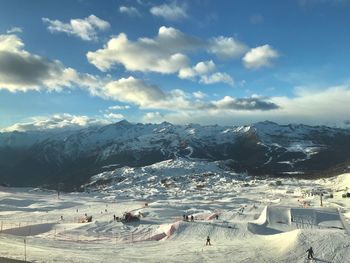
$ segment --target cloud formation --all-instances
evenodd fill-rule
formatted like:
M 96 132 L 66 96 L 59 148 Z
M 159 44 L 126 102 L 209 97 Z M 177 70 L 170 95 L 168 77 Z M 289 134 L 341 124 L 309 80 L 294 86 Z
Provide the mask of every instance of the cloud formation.
M 185 18 L 189 17 L 188 16 L 186 10 L 186 6 L 184 5 L 181 6 L 176 3 L 177 2 L 173 2 L 169 4 L 164 4 L 157 6 L 155 6 L 150 9 L 150 13 L 155 16 L 162 17 L 163 19 L 170 20 L 177 20 Z
M 197 47 L 202 44 L 198 39 L 184 35 L 181 31 L 170 27 L 163 27 L 165 26 L 159 28 L 158 35 L 154 39 L 148 38 L 140 38 L 135 42 L 131 41 L 127 38 L 126 34 L 122 33 L 108 41 L 107 45 L 105 47 L 94 52 L 88 52 L 87 57 L 90 63 L 94 65 L 102 71 L 107 71 L 117 64 L 122 64 L 127 70 L 134 71 L 148 72 L 169 73 L 174 73 L 185 67 L 189 64 L 189 60 L 187 56 L 181 52 Z
M 128 7 L 124 6 L 120 6 L 119 8 L 119 12 L 125 14 L 130 15 L 128 16 L 140 17 L 141 15 L 141 14 L 138 10 L 138 9 L 132 6 Z
M 149 72 L 155 72 L 165 74 L 174 74 L 178 73 L 178 76 L 183 79 L 190 79 L 195 80 L 199 78 L 201 83 L 208 84 L 221 82 L 233 85 L 234 81 L 227 73 L 213 72 L 215 68 L 215 64 L 212 60 L 199 63 L 193 67 L 189 66 L 190 60 L 186 53 L 202 50 L 222 58 L 236 58 L 242 55 L 248 49 L 245 45 L 232 38 L 227 38 L 222 36 L 206 40 L 187 35 L 175 28 L 163 26 L 159 28 L 158 35 L 154 38 L 140 38 L 136 41 L 130 41 L 124 33 L 110 39 L 105 47 L 94 52 L 88 52 L 87 57 L 88 61 L 102 71 L 107 71 L 120 64 L 124 66 L 126 70 L 132 71 Z M 209 75 L 210 71 L 214 74 Z
M 341 125 L 345 126 L 349 124 L 348 115 L 343 114 L 350 111 L 350 85 L 340 85 L 321 90 L 316 90 L 309 87 L 300 87 L 296 89 L 294 97 L 276 97 L 266 98 L 257 96 L 253 96 L 244 98 L 236 98 L 228 96 L 218 100 L 214 100 L 206 102 L 200 99 L 193 101 L 193 94 L 190 95 L 180 90 L 175 90 L 168 93 L 164 92 L 159 92 L 165 96 L 165 100 L 163 104 L 159 105 L 152 99 L 152 95 L 148 95 L 148 100 L 151 105 L 143 105 L 149 109 L 155 109 L 140 117 L 140 120 L 147 122 L 158 122 L 167 121 L 179 124 L 195 123 L 206 124 L 238 125 L 267 120 L 275 121 L 282 124 L 295 123 L 301 123 L 313 125 Z M 2 130 L 2 132 L 17 130 L 21 131 L 28 130 L 38 130 L 48 128 L 52 129 L 64 127 L 73 127 L 77 128 L 92 125 L 106 124 L 118 120 L 123 119 L 124 116 L 114 113 L 115 115 L 106 114 L 103 120 L 67 114 L 62 114 L 45 117 L 35 117 L 29 122 L 20 124 L 16 124 Z M 170 100 L 180 96 L 186 102 L 180 107 L 176 107 L 177 104 Z M 133 104 L 140 103 L 133 97 Z M 163 107 L 167 104 L 173 108 L 169 108 Z M 167 111 L 158 111 L 163 109 Z
M 245 67 L 249 69 L 257 69 L 262 67 L 271 66 L 273 60 L 279 57 L 279 53 L 269 45 L 264 45 L 254 48 L 253 48 L 248 52 L 247 52 L 243 58 L 243 62 Z
M 258 110 L 263 111 L 275 110 L 279 108 L 280 107 L 276 104 L 270 101 L 268 101 L 264 98 L 255 96 L 246 98 L 234 98 L 229 96 L 225 96 L 223 99 L 216 101 L 213 102 L 214 108 L 222 110 L 226 109 L 235 110 L 239 110 L 254 111 Z
M 24 50 L 24 44 L 21 39 L 14 35 L 0 35 L 0 89 L 5 89 L 12 92 L 34 90 L 40 90 L 44 88 L 58 91 L 65 87 L 72 88 L 76 83 L 79 86 L 91 86 L 98 85 L 99 81 L 93 76 L 86 74 L 80 74 L 71 68 L 67 68 L 60 62 L 56 60 L 50 60 L 34 54 L 32 54 Z
M 207 96 L 201 92 L 196 92 L 191 94 L 179 89 L 164 91 L 157 86 L 148 84 L 142 80 L 131 77 L 121 79 L 107 83 L 106 85 L 90 89 L 91 94 L 106 99 L 132 104 L 142 109 L 158 109 L 172 111 L 192 111 L 215 110 L 246 110 L 250 111 L 261 110 L 271 110 L 279 108 L 279 106 L 262 97 L 242 98 L 234 98 L 227 96 L 220 100 L 208 102 L 201 100 Z
M 113 121 L 117 121 L 120 120 L 125 119 L 125 116 L 123 114 L 115 113 L 107 113 L 109 114 L 104 114 L 104 117 L 109 120 Z
M 52 33 L 57 32 L 62 32 L 71 35 L 76 36 L 86 41 L 95 41 L 98 39 L 97 35 L 99 31 L 104 31 L 109 29 L 110 25 L 108 22 L 101 19 L 94 15 L 91 15 L 83 19 L 71 19 L 69 23 L 65 23 L 58 20 L 52 20 L 48 18 L 42 18 L 43 23 L 47 25 L 48 30 Z
M 213 72 L 216 68 L 216 67 L 215 63 L 211 60 L 209 61 L 203 61 L 198 63 L 194 66 L 191 68 L 184 68 L 180 69 L 178 76 L 182 79 L 193 79 L 197 76 L 201 76 L 206 75 Z
M 148 84 L 142 80 L 130 76 L 130 77 L 108 82 L 107 84 L 90 89 L 91 94 L 102 98 L 132 104 L 143 109 L 175 109 L 173 110 L 191 108 L 191 101 L 186 97 L 190 96 L 181 90 L 173 90 L 166 92 L 161 89 L 157 86 Z
M 159 123 L 163 121 L 164 115 L 159 112 L 147 112 L 143 117 L 143 121 L 147 123 L 151 122 L 154 123 Z
M 217 72 L 210 75 L 202 75 L 199 82 L 205 84 L 212 84 L 221 83 L 225 83 L 231 86 L 235 85 L 234 84 L 234 80 L 229 74 L 220 72 Z
M 302 87 L 296 88 L 294 97 L 274 97 L 266 98 L 255 96 L 244 98 L 233 98 L 228 96 L 218 100 L 210 102 L 211 108 L 205 103 L 203 110 L 180 110 L 168 113 L 162 115 L 162 121 L 167 121 L 180 124 L 192 123 L 209 124 L 218 124 L 225 125 L 230 124 L 243 125 L 260 121 L 268 120 L 283 124 L 296 123 L 302 123 L 311 125 L 346 126 L 348 123 L 348 115 L 343 113 L 350 112 L 350 86 L 346 84 L 322 89 L 316 89 L 308 87 Z M 151 122 L 150 117 L 147 121 Z M 157 123 L 160 120 L 156 119 Z
M 216 66 L 215 63 L 211 60 L 209 61 L 203 61 L 198 63 L 194 66 L 190 68 L 184 68 L 180 69 L 178 76 L 182 79 L 189 79 L 194 81 L 198 81 L 197 80 L 201 83 L 206 84 L 225 83 L 229 85 L 233 86 L 234 82 L 233 78 L 229 75 L 226 73 L 218 72 L 212 73 L 216 70 Z
M 42 116 L 32 117 L 29 122 L 21 123 L 17 123 L 6 128 L 0 130 L 0 132 L 25 131 L 35 131 L 46 130 L 67 129 L 71 130 L 74 129 L 78 129 L 89 126 L 98 125 L 104 125 L 109 123 L 107 120 L 91 118 L 87 116 L 81 116 L 73 115 L 66 113 L 61 114 L 55 114 L 51 116 Z
M 22 28 L 18 27 L 13 27 L 9 29 L 5 32 L 8 34 L 12 34 L 21 33 L 23 32 Z
M 248 46 L 232 37 L 228 37 L 221 36 L 217 37 L 216 37 L 209 40 L 208 51 L 218 56 L 219 58 L 224 59 L 240 58 L 248 49 Z
M 192 95 L 195 97 L 193 98 L 199 99 L 203 99 L 208 96 L 208 95 L 204 93 L 201 91 L 195 91 L 197 92 L 193 92 Z
M 116 105 L 108 107 L 108 110 L 123 110 L 130 109 L 130 106 L 128 105 Z

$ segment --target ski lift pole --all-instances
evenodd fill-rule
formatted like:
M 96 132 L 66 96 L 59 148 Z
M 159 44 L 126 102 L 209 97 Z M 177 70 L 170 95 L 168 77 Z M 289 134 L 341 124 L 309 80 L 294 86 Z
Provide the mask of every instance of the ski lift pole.
M 26 252 L 26 238 L 24 238 L 24 261 L 27 262 L 26 257 L 27 259 Z

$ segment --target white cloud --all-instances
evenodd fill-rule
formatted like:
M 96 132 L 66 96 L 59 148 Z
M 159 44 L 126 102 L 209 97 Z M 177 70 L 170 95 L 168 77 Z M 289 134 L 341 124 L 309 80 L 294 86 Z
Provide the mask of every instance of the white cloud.
M 243 43 L 237 40 L 232 37 L 228 37 L 220 36 L 218 37 L 212 38 L 209 42 L 210 44 L 208 48 L 208 51 L 218 56 L 219 58 L 226 59 L 238 58 L 242 56 L 248 49 L 248 47 Z
M 109 113 L 108 114 L 104 114 L 104 116 L 106 119 L 113 120 L 113 121 L 125 119 L 125 116 L 123 114 Z
M 109 110 L 123 110 L 130 109 L 130 106 L 128 105 L 123 105 L 125 106 L 119 105 L 116 105 L 108 107 Z
M 205 40 L 187 35 L 175 28 L 163 26 L 159 28 L 157 37 L 151 38 L 144 37 L 133 41 L 129 40 L 126 34 L 122 33 L 117 36 L 112 37 L 104 47 L 95 51 L 91 51 L 86 54 L 88 61 L 102 71 L 106 71 L 110 70 L 117 65 L 123 65 L 127 71 L 154 72 L 168 74 L 174 74 L 178 73 L 179 78 L 190 79 L 200 75 L 205 75 L 215 67 L 215 63 L 211 60 L 204 62 L 200 62 L 195 66 L 191 68 L 189 59 L 186 53 L 204 51 L 215 54 L 220 57 L 233 58 L 240 56 L 246 51 L 246 46 L 237 41 L 232 38 L 226 38 L 222 36 L 208 40 Z M 218 79 L 218 75 L 210 77 Z M 203 80 L 203 83 L 211 82 Z
M 119 8 L 119 12 L 122 13 L 126 14 L 130 16 L 138 16 L 140 17 L 141 15 L 137 8 L 130 6 L 131 7 L 121 6 Z
M 296 123 L 302 123 L 312 125 L 336 125 L 341 126 L 348 123 L 348 115 L 344 113 L 350 112 L 350 85 L 339 85 L 341 86 L 330 87 L 326 89 L 319 90 L 307 87 L 297 88 L 294 97 L 274 97 L 266 99 L 256 96 L 248 98 L 235 98 L 228 96 L 216 101 L 212 101 L 213 107 L 209 108 L 188 110 L 181 110 L 163 115 L 163 121 L 167 121 L 180 124 L 195 123 L 207 124 L 236 125 L 246 124 L 261 121 L 268 120 L 283 124 Z M 263 108 L 270 107 L 272 110 L 249 110 L 252 107 L 256 109 L 259 105 Z
M 281 106 L 281 110 L 278 113 L 281 120 L 284 115 L 287 120 L 297 121 L 305 123 L 316 124 L 322 123 L 325 124 L 333 122 L 342 122 L 347 119 L 347 115 L 345 113 L 350 111 L 350 85 L 341 85 L 339 86 L 333 86 L 322 90 L 306 87 L 298 87 L 295 91 L 295 97 L 291 98 L 287 97 L 275 97 L 270 99 L 275 103 L 277 103 Z
M 346 113 L 350 111 L 350 85 L 340 85 L 321 90 L 317 90 L 306 87 L 297 88 L 293 98 L 281 97 L 264 98 L 255 95 L 247 98 L 236 98 L 228 96 L 208 103 L 192 101 L 185 92 L 178 90 L 168 93 L 162 92 L 165 96 L 164 104 L 157 105 L 154 99 L 147 99 L 152 107 L 162 109 L 166 109 L 168 113 L 162 113 L 157 110 L 149 112 L 139 118 L 145 122 L 155 122 L 168 121 L 174 123 L 185 124 L 189 123 L 214 124 L 230 125 L 234 124 L 238 125 L 251 123 L 259 121 L 270 120 L 283 124 L 294 123 L 303 123 L 313 125 L 318 125 L 322 124 L 329 125 L 342 125 L 348 123 L 348 116 Z M 116 120 L 123 119 L 122 115 L 112 115 L 106 114 L 105 119 L 96 119 L 85 116 L 78 116 L 67 114 L 57 114 L 52 116 L 32 118 L 30 122 L 12 125 L 1 132 L 17 130 L 19 131 L 64 128 L 79 128 L 91 125 L 106 124 Z M 182 100 L 187 101 L 186 107 L 176 107 L 177 103 L 170 100 L 176 100 L 176 96 L 182 97 Z
M 201 76 L 200 81 L 200 83 L 209 84 L 221 83 L 225 83 L 231 86 L 235 85 L 234 84 L 234 81 L 232 77 L 226 73 L 218 72 L 215 73 L 210 75 L 207 75 Z
M 180 6 L 175 3 L 177 2 L 173 2 L 170 4 L 164 4 L 157 6 L 155 6 L 150 9 L 150 13 L 155 16 L 161 17 L 167 20 L 177 20 L 185 18 L 189 17 L 188 16 L 186 10 L 186 6 L 184 5 Z
M 197 63 L 194 67 L 190 68 L 184 68 L 180 69 L 178 76 L 182 79 L 191 79 L 197 76 L 201 75 L 205 75 L 214 71 L 216 67 L 214 62 L 211 60 L 209 61 L 204 61 Z
M 28 52 L 24 48 L 24 44 L 21 39 L 14 35 L 0 35 L 0 89 L 5 89 L 13 92 L 33 90 L 41 90 L 43 89 L 59 91 L 65 87 L 72 88 L 75 86 L 89 86 L 100 85 L 100 81 L 92 75 L 86 74 L 80 74 L 71 68 L 67 68 L 60 62 L 56 60 L 50 60 Z
M 0 130 L 0 132 L 25 131 L 33 131 L 62 129 L 77 129 L 93 125 L 104 125 L 109 123 L 107 120 L 91 118 L 87 116 L 81 116 L 73 115 L 66 113 L 62 114 L 56 114 L 49 116 L 39 116 L 30 118 L 30 122 L 21 123 L 17 123 L 10 126 L 6 128 Z
M 84 40 L 89 41 L 93 40 L 95 41 L 98 39 L 97 36 L 98 31 L 104 31 L 109 29 L 110 25 L 108 22 L 101 19 L 94 15 L 90 15 L 90 16 L 83 19 L 71 19 L 69 23 L 64 23 L 58 20 L 51 20 L 48 18 L 42 18 L 42 21 L 48 26 L 48 30 L 53 33 L 54 32 L 63 32 L 69 35 L 73 35 L 78 37 Z
M 130 41 L 124 33 L 122 33 L 108 41 L 107 45 L 105 47 L 94 52 L 88 52 L 87 57 L 90 63 L 94 65 L 102 71 L 106 71 L 112 68 L 114 65 L 121 64 L 128 70 L 133 71 L 150 72 L 167 73 L 165 74 L 175 73 L 182 68 L 187 67 L 189 60 L 187 56 L 182 53 L 184 51 L 196 48 L 200 45 L 200 41 L 192 37 L 189 37 L 185 35 L 180 31 L 170 27 L 163 27 L 165 26 L 159 28 L 158 36 L 153 39 L 149 38 L 139 38 L 136 42 Z
M 141 107 L 149 107 L 154 104 L 158 102 L 166 99 L 166 94 L 160 89 L 156 86 L 148 85 L 144 81 L 130 77 L 128 78 L 122 78 L 118 80 L 109 82 L 109 83 L 92 91 L 92 94 L 108 99 L 134 104 Z
M 178 76 L 182 79 L 199 80 L 200 83 L 207 84 L 224 83 L 228 84 L 232 86 L 234 83 L 234 81 L 232 77 L 226 73 L 217 72 L 213 73 L 212 73 L 216 68 L 215 63 L 211 60 L 209 61 L 203 61 L 198 63 L 193 67 L 180 69 Z
M 141 80 L 130 76 L 130 77 L 108 82 L 106 85 L 90 89 L 92 95 L 101 97 L 107 99 L 133 104 L 143 109 L 165 109 L 169 110 L 186 109 L 192 107 L 190 99 L 190 95 L 181 90 L 176 89 L 166 92 L 161 89 L 157 86 L 148 84 Z
M 23 32 L 22 28 L 18 27 L 13 27 L 9 29 L 5 32 L 8 34 L 22 33 Z
M 14 53 L 21 52 L 22 47 L 23 49 L 24 44 L 20 38 L 15 35 L 11 35 L 11 34 L 9 35 L 0 35 L 0 51 L 5 52 L 12 52 Z
M 252 48 L 248 53 L 247 52 L 243 58 L 243 62 L 245 67 L 249 69 L 257 69 L 262 67 L 271 66 L 272 64 L 272 60 L 273 60 L 279 57 L 279 53 L 269 45 L 264 45 L 254 48 Z
M 197 74 L 201 75 L 205 75 L 214 71 L 216 67 L 214 62 L 211 60 L 209 61 L 201 62 L 197 63 L 193 69 L 194 69 Z
M 198 99 L 203 99 L 208 96 L 208 95 L 204 93 L 201 91 L 197 91 L 192 93 L 195 98 Z
M 143 117 L 143 121 L 147 123 L 159 123 L 163 121 L 164 116 L 159 112 L 147 112 Z
M 143 109 L 162 109 L 170 111 L 184 111 L 222 109 L 249 110 L 269 110 L 278 108 L 278 106 L 268 101 L 267 99 L 258 97 L 232 99 L 228 101 L 229 97 L 224 97 L 225 101 L 217 101 L 205 102 L 200 99 L 206 96 L 203 92 L 197 92 L 190 94 L 180 89 L 176 89 L 168 91 L 164 91 L 155 85 L 150 85 L 141 80 L 130 77 L 128 78 L 123 78 L 116 81 L 112 81 L 103 86 L 93 89 L 89 89 L 92 95 L 101 97 L 107 99 L 133 104 Z M 196 97 L 196 101 L 192 99 Z

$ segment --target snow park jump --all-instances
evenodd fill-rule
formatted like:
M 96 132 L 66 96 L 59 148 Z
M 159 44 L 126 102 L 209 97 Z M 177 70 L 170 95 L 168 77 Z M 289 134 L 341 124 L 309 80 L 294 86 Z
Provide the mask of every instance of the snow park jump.
M 346 231 L 349 235 L 348 228 L 348 223 L 342 219 L 341 214 L 337 208 L 303 208 L 295 207 L 273 206 L 266 206 L 257 220 L 253 222 L 248 222 L 248 229 L 252 232 L 258 234 L 265 234 L 286 232 L 297 229 L 340 229 Z

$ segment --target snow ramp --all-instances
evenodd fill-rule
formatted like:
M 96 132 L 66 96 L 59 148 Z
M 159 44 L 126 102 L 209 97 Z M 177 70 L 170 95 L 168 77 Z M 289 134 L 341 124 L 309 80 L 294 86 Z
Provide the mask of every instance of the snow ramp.
M 348 226 L 342 217 L 338 209 L 332 208 L 305 208 L 281 206 L 266 206 L 258 219 L 252 222 L 248 222 L 248 230 L 255 234 L 264 235 L 279 234 L 277 233 L 285 232 L 297 229 L 338 229 L 348 231 Z

